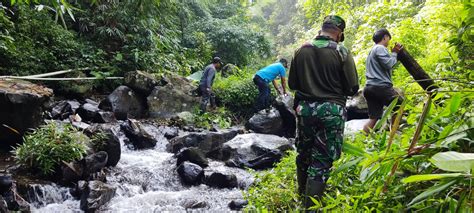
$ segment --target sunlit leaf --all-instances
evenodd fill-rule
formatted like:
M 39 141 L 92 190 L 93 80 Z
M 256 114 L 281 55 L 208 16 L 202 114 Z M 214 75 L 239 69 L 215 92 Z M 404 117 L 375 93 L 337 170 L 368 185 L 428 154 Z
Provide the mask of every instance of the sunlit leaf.
M 446 171 L 457 172 L 468 172 L 474 168 L 474 153 L 462 153 L 451 151 L 447 152 L 444 152 L 435 154 L 430 160 L 434 165 L 441 169 Z
M 415 197 L 408 205 L 409 206 L 411 206 L 425 199 L 442 191 L 446 189 L 452 185 L 457 182 L 457 180 L 453 180 L 447 183 L 439 184 L 429 188 L 422 193 Z
M 404 183 L 409 183 L 416 182 L 433 180 L 437 180 L 447 178 L 460 177 L 466 175 L 462 173 L 445 173 L 443 174 L 431 174 L 417 175 L 413 175 L 408 177 L 401 180 Z

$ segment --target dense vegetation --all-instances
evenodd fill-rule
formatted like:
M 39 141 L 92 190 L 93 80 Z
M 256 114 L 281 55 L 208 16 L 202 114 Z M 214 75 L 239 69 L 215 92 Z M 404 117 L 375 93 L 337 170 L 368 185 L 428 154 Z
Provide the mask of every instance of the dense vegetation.
M 378 28 L 387 27 L 393 36 L 392 42 L 400 42 L 414 55 L 420 64 L 440 86 L 439 92 L 431 99 L 412 79 L 401 65 L 394 72 L 394 84 L 405 91 L 406 99 L 402 108 L 395 113 L 399 120 L 389 129 L 382 126 L 390 115 L 386 114 L 373 133 L 368 136 L 361 134 L 347 137 L 343 156 L 335 164 L 329 183 L 328 192 L 321 201 L 315 203 L 315 208 L 320 208 L 324 211 L 369 212 L 401 211 L 456 212 L 472 212 L 474 208 L 472 189 L 472 177 L 474 166 L 472 154 L 460 154 L 474 152 L 473 142 L 474 132 L 472 78 L 473 63 L 472 59 L 473 43 L 472 27 L 474 12 L 470 3 L 439 3 L 435 2 L 405 3 L 340 3 L 329 5 L 314 1 L 297 2 L 301 13 L 307 14 L 300 27 L 309 22 L 314 27 L 307 31 L 308 36 L 299 38 L 296 43 L 281 47 L 281 51 L 294 50 L 303 40 L 315 35 L 322 17 L 330 13 L 341 14 L 348 23 L 345 45 L 350 48 L 355 57 L 361 84 L 365 81 L 365 59 L 372 44 L 371 35 Z M 247 209 L 265 209 L 272 210 L 299 209 L 299 205 L 295 182 L 295 153 L 291 153 L 274 169 L 258 176 L 259 182 L 246 193 L 250 203 Z
M 70 162 L 81 159 L 86 152 L 86 145 L 88 138 L 69 124 L 59 125 L 53 122 L 50 123 L 39 128 L 33 132 L 26 135 L 23 143 L 14 149 L 16 161 L 27 168 L 37 171 L 44 175 L 50 175 L 57 171 L 60 165 L 64 162 Z
M 213 56 L 219 56 L 227 63 L 234 63 L 241 68 L 229 76 L 218 76 L 214 88 L 222 107 L 214 112 L 194 117 L 193 121 L 197 126 L 211 128 L 213 124 L 226 127 L 248 115 L 257 92 L 251 78 L 258 69 L 279 57 L 291 58 L 294 51 L 305 41 L 316 36 L 323 17 L 329 14 L 338 14 L 346 19 L 345 46 L 354 54 L 361 85 L 365 83 L 365 59 L 372 45 L 371 36 L 376 29 L 385 27 L 393 34 L 392 44 L 399 41 L 430 75 L 441 89 L 434 95 L 428 97 L 402 66 L 396 67 L 393 78 L 395 86 L 403 89 L 406 96 L 405 104 L 395 114 L 399 120 L 390 128 L 386 128 L 388 113 L 369 136 L 359 134 L 347 137 L 343 156 L 334 165 L 327 193 L 321 203 L 316 202 L 314 207 L 329 211 L 384 211 L 472 212 L 474 208 L 472 187 L 473 161 L 472 153 L 474 136 L 473 71 L 474 38 L 472 33 L 474 18 L 472 3 L 427 1 L 392 1 L 388 2 L 297 0 L 264 0 L 248 5 L 248 1 L 208 0 L 195 1 L 191 0 L 169 1 L 152 0 L 136 1 L 129 0 L 73 1 L 18 1 L 0 0 L 0 75 L 28 75 L 67 69 L 87 68 L 85 74 L 74 73 L 73 76 L 85 75 L 102 77 L 107 76 L 121 76 L 127 71 L 139 69 L 154 73 L 171 72 L 186 75 L 202 69 Z M 257 182 L 245 195 L 251 204 L 246 208 L 280 211 L 300 208 L 295 187 L 295 153 L 291 152 L 275 169 L 257 175 Z M 41 168 L 44 173 L 49 173 L 60 159 L 33 165 L 31 159 L 41 159 L 27 147 L 33 143 L 62 145 L 42 138 L 58 133 L 48 126 L 25 138 L 24 146 L 17 149 L 20 162 Z M 99 89 L 112 87 L 113 83 L 100 81 L 82 89 L 83 82 L 68 84 L 50 84 L 65 91 L 84 93 L 92 88 Z M 39 156 L 48 155 L 43 150 Z

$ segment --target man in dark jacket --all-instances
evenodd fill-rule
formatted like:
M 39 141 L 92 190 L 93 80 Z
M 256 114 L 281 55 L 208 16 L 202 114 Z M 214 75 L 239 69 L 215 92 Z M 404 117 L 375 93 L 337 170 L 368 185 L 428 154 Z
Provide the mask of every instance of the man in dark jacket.
M 205 67 L 203 74 L 200 81 L 199 87 L 201 91 L 202 97 L 201 106 L 200 104 L 200 109 L 203 114 L 204 112 L 205 114 L 208 103 L 210 102 L 211 107 L 215 108 L 215 97 L 212 91 L 212 85 L 214 81 L 216 72 L 222 67 L 222 63 L 220 58 L 218 57 L 214 57 L 212 61 L 212 63 Z
M 320 198 L 323 194 L 333 161 L 337 160 L 340 156 L 343 142 L 343 134 L 346 115 L 345 105 L 347 96 L 353 96 L 359 89 L 357 72 L 352 55 L 346 48 L 339 44 L 344 38 L 345 21 L 341 17 L 332 15 L 325 17 L 321 30 L 314 40 L 305 44 L 297 50 L 290 66 L 289 79 L 289 88 L 296 91 L 295 98 L 296 113 L 298 121 L 296 144 L 298 153 L 296 161 L 299 192 L 304 198 L 303 203 L 306 208 L 312 207 L 313 203 L 308 197 Z

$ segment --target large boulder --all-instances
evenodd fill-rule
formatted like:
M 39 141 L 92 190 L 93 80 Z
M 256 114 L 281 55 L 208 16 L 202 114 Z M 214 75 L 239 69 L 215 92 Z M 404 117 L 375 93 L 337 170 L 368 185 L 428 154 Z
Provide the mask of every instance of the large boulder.
M 283 125 L 281 131 L 276 135 L 282 136 L 289 137 L 293 138 L 295 136 L 296 132 L 296 114 L 293 108 L 293 97 L 290 95 L 286 96 L 280 96 L 276 98 L 274 105 L 275 107 L 278 111 L 283 122 Z
M 214 172 L 210 175 L 205 177 L 205 181 L 206 185 L 217 188 L 233 188 L 238 187 L 238 183 L 236 175 L 228 173 L 216 172 Z
M 116 118 L 120 120 L 124 120 L 128 118 L 141 118 L 145 116 L 146 110 L 146 100 L 140 95 L 135 92 L 127 86 L 120 86 L 114 90 L 106 99 L 102 100 L 100 104 L 99 103 L 99 108 L 108 111 L 114 112 Z
M 233 139 L 225 143 L 221 151 L 221 160 L 227 161 L 225 165 L 243 168 L 263 169 L 270 168 L 282 158 L 286 151 L 293 149 L 293 145 L 291 141 L 285 138 L 272 135 L 252 133 L 248 134 L 239 135 Z
M 199 185 L 204 177 L 204 171 L 199 165 L 192 163 L 188 162 L 184 162 L 178 166 L 177 171 L 183 183 L 189 185 Z
M 193 147 L 189 148 L 186 148 L 177 154 L 177 165 L 179 165 L 184 162 L 187 161 L 194 163 L 204 168 L 208 166 L 209 164 L 209 162 L 205 156 L 200 149 Z
M 167 150 L 171 152 L 175 153 L 179 152 L 182 148 L 191 147 L 196 147 L 200 149 L 206 156 L 213 157 L 209 155 L 221 149 L 223 144 L 236 136 L 241 130 L 237 128 L 233 128 L 231 129 L 225 130 L 217 132 L 210 132 L 190 133 L 186 135 L 177 137 L 171 139 L 167 146 Z
M 94 152 L 105 151 L 108 155 L 106 166 L 116 166 L 119 161 L 121 157 L 121 151 L 120 136 L 118 131 L 121 127 L 117 127 L 112 124 L 94 124 L 88 128 L 84 131 L 91 139 L 95 135 L 102 135 L 105 137 L 96 139 L 102 141 L 93 141 L 98 144 L 93 144 Z
M 368 118 L 368 107 L 367 102 L 364 96 L 363 95 L 363 89 L 360 89 L 354 96 L 348 97 L 348 99 L 346 103 L 347 115 L 347 120 L 360 119 L 364 119 Z
M 104 183 L 100 181 L 89 181 L 83 188 L 80 201 L 80 207 L 82 211 L 89 212 L 94 212 L 102 206 L 111 200 L 115 194 L 116 188 L 110 185 Z
M 136 91 L 145 95 L 148 95 L 153 91 L 154 87 L 159 85 L 159 83 L 153 75 L 142 71 L 135 71 L 127 72 L 124 77 L 125 77 L 125 85 L 131 88 Z
M 155 146 L 157 142 L 156 138 L 150 132 L 146 130 L 144 125 L 141 123 L 137 121 L 133 120 L 127 120 L 127 121 L 121 124 L 121 128 L 135 149 L 144 149 L 151 148 L 155 147 Z
M 253 115 L 249 120 L 246 126 L 248 129 L 252 130 L 257 133 L 282 135 L 281 134 L 284 126 L 283 124 L 283 120 L 279 112 L 279 111 L 274 108 L 272 108 L 268 110 L 262 110 L 259 112 Z
M 13 80 L 0 80 L 0 142 L 1 140 L 0 148 L 8 150 L 14 145 L 20 142 L 25 132 L 30 128 L 37 128 L 43 121 L 43 112 L 48 102 L 53 95 L 53 91 L 51 89 L 25 81 Z
M 191 91 L 195 89 L 191 81 L 185 78 L 174 75 L 171 75 L 165 78 L 167 83 L 165 86 L 159 86 L 155 87 L 151 93 L 147 98 L 149 116 L 153 118 L 168 119 L 183 111 L 192 111 L 199 106 L 200 98 L 192 96 Z

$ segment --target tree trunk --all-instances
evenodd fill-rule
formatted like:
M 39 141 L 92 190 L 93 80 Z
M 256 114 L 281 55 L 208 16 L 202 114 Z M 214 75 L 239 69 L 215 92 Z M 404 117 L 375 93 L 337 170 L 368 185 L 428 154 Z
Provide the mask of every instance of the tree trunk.
M 430 92 L 433 90 L 438 88 L 438 87 L 430 77 L 423 69 L 418 63 L 409 53 L 404 47 L 398 54 L 398 58 L 403 65 L 408 71 L 410 74 L 424 90 Z

